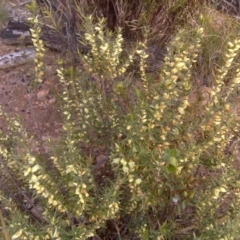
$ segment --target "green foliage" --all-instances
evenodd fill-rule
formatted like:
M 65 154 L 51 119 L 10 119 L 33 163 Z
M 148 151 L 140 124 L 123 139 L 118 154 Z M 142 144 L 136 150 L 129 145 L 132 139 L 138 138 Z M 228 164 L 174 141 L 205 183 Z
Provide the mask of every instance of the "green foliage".
M 239 52 L 240 40 L 236 35 L 226 42 L 222 43 L 223 52 L 222 57 L 213 69 L 214 77 L 210 87 L 195 84 L 195 74 L 201 66 L 198 60 L 199 55 L 204 51 L 208 52 L 205 45 L 210 37 L 203 17 L 197 18 L 195 28 L 188 25 L 178 30 L 167 47 L 167 53 L 156 77 L 146 72 L 148 54 L 146 41 L 138 43 L 131 53 L 125 53 L 121 28 L 114 33 L 106 30 L 106 22 L 101 19 L 97 22 L 91 16 L 85 18 L 84 24 L 86 31 L 83 42 L 91 48 L 87 56 L 82 56 L 83 69 L 65 68 L 63 60 L 59 59 L 57 73 L 62 87 L 60 108 L 63 118 L 63 127 L 64 133 L 58 146 L 53 149 L 52 156 L 44 160 L 33 152 L 30 135 L 22 128 L 19 120 L 10 118 L 1 111 L 1 120 L 7 123 L 7 136 L 2 130 L 0 140 L 0 151 L 2 158 L 0 165 L 8 190 L 1 189 L 1 204 L 7 212 L 4 218 L 0 215 L 2 229 L 7 227 L 13 239 L 87 239 L 94 236 L 107 239 L 236 239 L 239 235 L 239 205 L 239 174 L 235 169 L 236 163 L 232 143 L 239 126 L 239 118 L 235 112 L 236 102 L 240 80 L 239 66 L 235 61 Z M 16 203 L 15 192 L 20 192 L 29 207 L 28 211 L 35 211 L 35 220 Z M 106 155 L 103 161 L 95 164 L 88 153 L 87 148 L 97 148 Z M 139 74 L 129 77 L 129 66 L 137 64 Z M 33 32 L 33 40 L 39 40 L 39 30 Z M 36 44 L 37 52 L 42 52 L 42 45 Z M 32 18 L 33 23 L 37 23 L 36 18 Z M 40 57 L 36 64 L 42 61 Z

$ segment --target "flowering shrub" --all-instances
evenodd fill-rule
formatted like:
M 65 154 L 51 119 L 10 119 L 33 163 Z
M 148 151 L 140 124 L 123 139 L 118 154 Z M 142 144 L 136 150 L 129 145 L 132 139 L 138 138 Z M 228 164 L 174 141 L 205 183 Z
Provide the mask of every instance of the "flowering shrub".
M 0 152 L 2 157 L 0 166 L 9 187 L 10 195 L 0 189 L 1 204 L 7 212 L 6 216 L 0 215 L 3 236 L 7 239 L 6 231 L 14 239 L 91 239 L 91 237 L 106 239 L 122 238 L 127 239 L 234 239 L 239 235 L 239 186 L 238 173 L 233 169 L 236 165 L 234 155 L 231 147 L 239 127 L 237 115 L 234 110 L 238 95 L 239 71 L 235 64 L 240 45 L 238 37 L 229 40 L 222 56 L 222 64 L 214 68 L 214 80 L 211 87 L 205 88 L 194 84 L 194 74 L 200 66 L 198 60 L 204 41 L 208 38 L 205 28 L 200 25 L 194 28 L 179 29 L 167 47 L 167 52 L 156 79 L 146 72 L 148 54 L 146 41 L 137 44 L 136 48 L 126 56 L 123 45 L 124 43 L 120 28 L 114 35 L 106 31 L 103 19 L 95 24 L 91 17 L 85 19 L 86 32 L 84 41 L 90 48 L 90 52 L 82 58 L 83 69 L 63 68 L 63 60 L 59 60 L 57 72 L 62 87 L 60 107 L 63 117 L 63 129 L 65 133 L 60 144 L 48 160 L 54 166 L 49 170 L 29 147 L 29 134 L 22 128 L 19 120 L 10 118 L 1 111 L 1 118 L 8 123 L 8 135 L 1 134 Z M 81 145 L 102 149 L 105 154 L 104 161 L 95 164 Z M 37 219 L 33 221 L 27 212 L 22 211 L 12 197 L 16 191 L 21 193 L 29 206 L 28 212 L 33 210 Z M 129 78 L 129 66 L 135 64 L 134 59 L 138 59 L 139 74 Z M 42 52 L 42 45 L 36 44 L 37 52 Z M 33 39 L 38 39 L 39 31 L 34 31 Z M 28 198 L 29 192 L 33 194 L 33 198 Z M 36 24 L 36 18 L 31 19 Z

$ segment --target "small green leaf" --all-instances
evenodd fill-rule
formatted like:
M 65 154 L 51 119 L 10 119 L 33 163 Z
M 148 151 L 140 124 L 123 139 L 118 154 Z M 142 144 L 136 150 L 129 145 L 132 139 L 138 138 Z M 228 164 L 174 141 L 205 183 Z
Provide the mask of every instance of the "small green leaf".
M 167 149 L 163 157 L 165 160 L 166 160 L 171 157 L 176 157 L 174 158 L 178 157 L 178 153 L 176 149 Z
M 169 157 L 167 161 L 166 162 L 166 169 L 168 173 L 175 173 L 177 170 L 177 165 L 178 163 L 176 158 L 174 157 Z
M 73 67 L 69 67 L 69 68 L 65 70 L 65 73 L 67 77 L 72 77 L 73 75 L 73 71 L 74 71 Z
M 135 93 L 138 99 L 141 99 L 141 95 L 140 91 L 136 88 L 135 89 Z

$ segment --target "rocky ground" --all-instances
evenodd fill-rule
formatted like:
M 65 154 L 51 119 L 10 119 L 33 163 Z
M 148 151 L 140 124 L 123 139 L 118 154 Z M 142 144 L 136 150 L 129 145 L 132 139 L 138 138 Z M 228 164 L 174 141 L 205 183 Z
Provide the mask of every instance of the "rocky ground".
M 35 135 L 37 139 L 44 142 L 49 138 L 54 139 L 58 138 L 61 127 L 61 115 L 58 110 L 56 98 L 59 91 L 59 83 L 58 78 L 56 75 L 56 67 L 55 63 L 59 53 L 47 50 L 44 59 L 45 71 L 45 75 L 41 84 L 37 86 L 34 82 L 34 65 L 33 61 L 27 63 L 22 65 L 4 69 L 0 69 L 0 105 L 5 113 L 11 116 L 15 116 L 19 115 L 23 125 L 29 132 L 31 134 Z M 13 0 L 2 5 L 7 9 L 8 17 L 15 16 L 20 16 L 16 13 L 22 8 L 20 4 L 25 1 L 19 0 Z M 27 47 L 18 45 L 9 45 L 0 38 L 0 56 L 16 51 L 24 50 Z M 7 26 L 7 22 L 1 23 L 0 30 Z M 2 125 L 0 121 L 0 129 Z
M 0 70 L 0 104 L 4 111 L 11 116 L 19 115 L 23 125 L 30 133 L 36 135 L 37 138 L 44 141 L 48 138 L 55 138 L 58 136 L 61 125 L 61 117 L 57 105 L 56 98 L 59 85 L 54 64 L 57 53 L 46 51 L 45 62 L 46 66 L 45 73 L 44 82 L 39 86 L 34 85 L 34 66 L 33 61 L 17 67 L 13 67 L 5 70 Z M 7 46 L 0 41 L 0 55 L 2 55 L 18 49 L 20 47 L 12 46 Z

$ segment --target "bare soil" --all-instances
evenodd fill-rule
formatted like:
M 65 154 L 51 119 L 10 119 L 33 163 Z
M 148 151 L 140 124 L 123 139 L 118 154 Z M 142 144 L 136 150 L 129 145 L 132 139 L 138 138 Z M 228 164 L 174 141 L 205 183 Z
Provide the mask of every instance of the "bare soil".
M 56 98 L 59 91 L 59 83 L 56 71 L 55 61 L 57 57 L 57 53 L 49 51 L 47 51 L 44 59 L 45 67 L 45 75 L 42 83 L 37 86 L 34 82 L 34 63 L 30 62 L 21 66 L 16 67 L 5 70 L 0 70 L 0 105 L 4 111 L 10 116 L 20 116 L 22 124 L 30 134 L 36 136 L 37 139 L 44 142 L 48 139 L 57 139 L 61 130 L 61 115 L 58 110 Z M 23 47 L 5 45 L 0 40 L 0 55 L 6 54 Z M 2 125 L 0 121 L 0 129 Z

